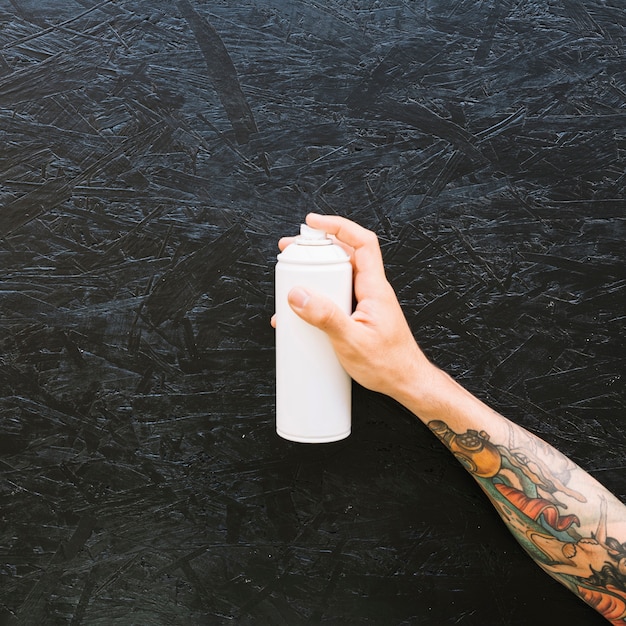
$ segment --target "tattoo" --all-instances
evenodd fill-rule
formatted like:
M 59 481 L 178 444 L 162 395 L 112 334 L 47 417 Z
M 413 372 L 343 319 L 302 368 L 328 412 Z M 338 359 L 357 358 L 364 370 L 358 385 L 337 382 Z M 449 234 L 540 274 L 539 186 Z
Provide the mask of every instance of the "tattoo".
M 570 502 L 573 510 L 588 503 L 584 495 L 568 487 L 567 483 L 575 465 L 540 440 L 532 440 L 533 446 L 520 447 L 495 445 L 485 431 L 468 430 L 464 433 L 457 433 L 450 429 L 444 421 L 430 421 L 428 426 L 480 484 L 515 537 L 538 564 L 598 611 L 612 624 L 626 624 L 626 543 L 607 535 L 606 502 L 603 498 L 597 514 L 597 530 L 584 533 L 577 510 L 565 513 Z

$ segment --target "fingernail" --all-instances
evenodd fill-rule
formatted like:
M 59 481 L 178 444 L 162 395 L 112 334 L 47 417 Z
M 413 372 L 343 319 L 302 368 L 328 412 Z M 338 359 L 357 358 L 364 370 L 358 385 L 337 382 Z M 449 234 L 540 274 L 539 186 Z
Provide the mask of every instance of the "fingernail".
M 294 287 L 289 293 L 288 299 L 291 305 L 297 308 L 304 308 L 311 297 L 307 291 L 299 287 Z

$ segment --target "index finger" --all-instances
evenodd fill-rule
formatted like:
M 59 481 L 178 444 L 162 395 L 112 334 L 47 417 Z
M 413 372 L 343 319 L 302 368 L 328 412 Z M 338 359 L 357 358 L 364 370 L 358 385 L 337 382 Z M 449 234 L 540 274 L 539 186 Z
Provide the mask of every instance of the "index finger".
M 375 233 L 346 218 L 339 216 L 325 215 L 310 213 L 306 217 L 306 222 L 310 227 L 323 230 L 332 235 L 345 244 L 353 248 L 355 269 L 360 272 L 373 273 L 377 278 L 384 277 L 384 268 L 378 238 Z

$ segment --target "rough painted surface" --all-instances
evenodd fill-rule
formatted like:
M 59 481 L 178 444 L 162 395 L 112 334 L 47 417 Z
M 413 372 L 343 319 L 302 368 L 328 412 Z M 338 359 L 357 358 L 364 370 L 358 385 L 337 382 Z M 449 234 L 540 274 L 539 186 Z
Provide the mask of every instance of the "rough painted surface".
M 2 624 L 503 624 L 538 624 L 603 623 L 586 607 L 535 567 L 518 548 L 473 482 L 423 426 L 390 400 L 356 389 L 353 436 L 339 444 L 304 446 L 279 440 L 273 430 L 272 272 L 278 236 L 294 233 L 306 210 L 342 213 L 379 232 L 390 276 L 417 336 L 433 359 L 498 409 L 554 444 L 626 499 L 626 436 L 624 378 L 626 73 L 623 0 L 565 0 L 554 2 L 259 0 L 254 2 L 13 0 L 0 4 L 0 618 Z

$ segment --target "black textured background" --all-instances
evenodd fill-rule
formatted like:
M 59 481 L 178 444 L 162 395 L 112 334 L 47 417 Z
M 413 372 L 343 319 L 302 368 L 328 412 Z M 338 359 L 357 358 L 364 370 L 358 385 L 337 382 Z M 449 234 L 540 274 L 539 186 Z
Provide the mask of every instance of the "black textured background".
M 337 445 L 305 446 L 282 441 L 273 433 L 273 270 L 278 236 L 294 233 L 307 210 L 344 214 L 379 232 L 390 276 L 413 329 L 430 357 L 494 407 L 548 440 L 625 499 L 626 436 L 624 380 L 626 74 L 624 44 L 626 24 L 624 0 L 531 2 L 456 0 L 264 0 L 236 2 L 105 0 L 2 0 L 0 15 L 0 624 L 220 624 L 521 625 L 603 624 L 596 614 L 536 567 L 520 549 L 469 477 L 418 420 L 387 399 L 356 388 L 353 436 Z

